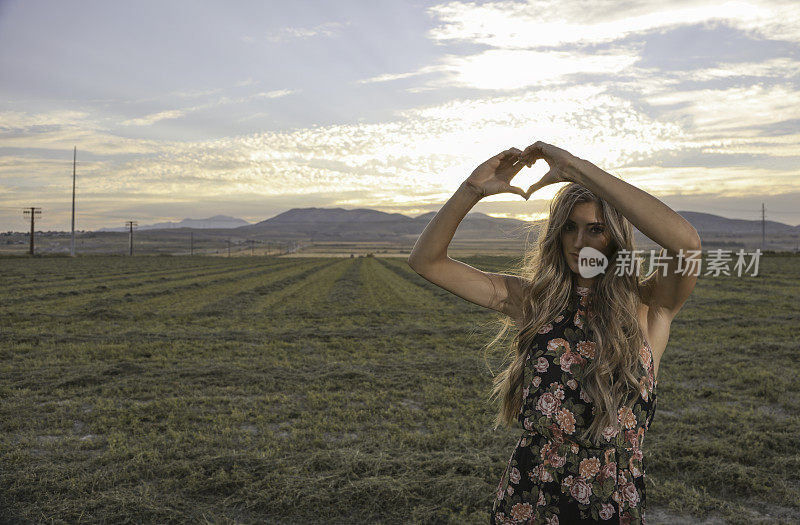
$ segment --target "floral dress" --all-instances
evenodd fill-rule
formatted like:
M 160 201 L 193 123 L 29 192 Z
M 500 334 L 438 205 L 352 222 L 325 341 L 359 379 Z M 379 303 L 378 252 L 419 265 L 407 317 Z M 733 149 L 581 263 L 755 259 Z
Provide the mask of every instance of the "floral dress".
M 590 332 L 583 331 L 590 290 L 576 285 L 566 309 L 540 329 L 525 366 L 523 402 L 519 417 L 523 430 L 499 483 L 490 515 L 490 523 L 568 525 L 576 523 L 635 524 L 644 523 L 646 503 L 645 494 L 645 465 L 642 450 L 644 436 L 651 423 L 656 408 L 656 385 L 651 349 L 646 341 L 638 353 L 642 378 L 640 393 L 632 409 L 623 406 L 618 415 L 622 431 L 607 427 L 600 444 L 581 439 L 580 434 L 593 420 L 593 403 L 581 390 L 581 380 L 586 365 L 594 356 L 595 345 Z

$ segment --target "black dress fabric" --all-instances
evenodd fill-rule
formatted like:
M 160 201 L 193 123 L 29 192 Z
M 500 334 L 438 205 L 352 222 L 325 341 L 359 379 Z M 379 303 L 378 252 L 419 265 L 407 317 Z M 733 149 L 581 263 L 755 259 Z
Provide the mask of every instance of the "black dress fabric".
M 621 408 L 618 415 L 622 431 L 616 432 L 609 426 L 599 444 L 580 438 L 581 432 L 592 424 L 594 405 L 580 387 L 586 365 L 596 356 L 591 331 L 585 332 L 586 308 L 592 293 L 589 288 L 575 286 L 567 308 L 539 331 L 525 366 L 523 404 L 518 418 L 523 430 L 497 487 L 489 523 L 566 525 L 586 523 L 619 524 L 644 524 L 646 504 L 646 472 L 642 449 L 645 432 L 650 426 L 656 407 L 656 386 L 652 353 L 647 340 L 639 351 L 641 382 L 640 394 L 632 409 Z

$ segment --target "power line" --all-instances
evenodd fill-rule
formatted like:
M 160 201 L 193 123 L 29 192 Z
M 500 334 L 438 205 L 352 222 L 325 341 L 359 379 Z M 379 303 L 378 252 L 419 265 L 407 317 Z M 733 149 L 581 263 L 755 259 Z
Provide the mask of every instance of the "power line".
M 76 154 L 77 150 L 76 145 L 74 149 L 73 170 L 73 177 L 72 200 L 72 209 L 71 232 L 71 246 L 70 253 L 73 258 L 75 255 L 75 192 L 76 170 Z
M 136 221 L 126 221 L 126 226 L 129 227 L 129 255 L 132 256 L 133 254 L 133 227 L 138 225 Z
M 34 225 L 35 221 L 35 217 L 41 216 L 41 207 L 31 207 L 23 210 L 23 216 L 30 216 L 31 223 L 30 230 L 30 239 L 29 254 L 34 256 L 34 239 L 35 229 Z

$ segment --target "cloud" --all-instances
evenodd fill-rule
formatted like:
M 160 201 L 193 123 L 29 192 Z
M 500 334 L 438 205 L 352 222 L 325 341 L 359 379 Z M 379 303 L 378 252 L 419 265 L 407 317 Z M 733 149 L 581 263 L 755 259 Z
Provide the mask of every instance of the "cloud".
M 440 66 L 426 66 L 415 71 L 411 72 L 395 74 L 386 74 L 380 75 L 366 79 L 361 79 L 356 82 L 360 84 L 386 82 L 408 78 L 428 74 L 437 73 L 443 70 Z
M 4 123 L 0 129 L 0 136 L 3 148 L 17 148 L 27 150 L 67 150 L 71 152 L 76 145 L 83 151 L 90 151 L 96 155 L 146 154 L 158 151 L 161 146 L 155 141 L 144 139 L 131 139 L 115 135 L 95 117 L 86 112 L 72 111 L 57 111 L 33 113 L 9 111 L 0 112 L 0 122 Z
M 153 124 L 162 120 L 179 118 L 194 110 L 194 108 L 188 108 L 190 109 L 174 110 L 168 110 L 148 115 L 144 117 L 126 120 L 120 123 L 125 126 L 135 125 L 136 126 L 148 126 Z
M 179 109 L 165 110 L 142 117 L 124 120 L 120 124 L 124 126 L 148 126 L 164 120 L 178 119 L 195 112 L 226 105 L 246 103 L 258 99 L 274 99 L 287 96 L 296 92 L 295 90 L 282 89 L 265 92 L 261 92 L 239 97 L 232 97 L 224 96 L 220 97 L 215 101 L 186 108 Z
M 541 47 L 555 47 L 567 44 L 594 44 L 612 42 L 633 34 L 640 34 L 672 27 L 717 21 L 722 21 L 741 30 L 751 32 L 763 38 L 800 42 L 800 34 L 797 30 L 800 20 L 800 11 L 792 2 L 748 1 L 708 2 L 704 1 L 680 1 L 664 2 L 660 0 L 630 2 L 621 10 L 618 2 L 611 1 L 585 2 L 563 2 L 558 0 L 524 2 L 495 2 L 479 6 L 471 3 L 454 2 L 430 7 L 427 12 L 440 20 L 441 24 L 429 32 L 430 38 L 437 42 L 466 41 L 504 49 L 527 49 Z
M 649 185 L 647 189 L 672 189 L 688 173 L 727 180 L 725 185 L 715 185 L 716 192 L 737 191 L 754 181 L 744 170 L 703 171 L 693 168 L 684 172 L 674 168 L 663 181 L 664 169 L 641 162 L 660 153 L 701 145 L 726 149 L 757 147 L 743 139 L 736 146 L 698 141 L 674 122 L 649 117 L 629 101 L 608 94 L 601 85 L 582 85 L 555 89 L 542 89 L 517 95 L 457 100 L 398 112 L 394 121 L 373 124 L 335 125 L 194 142 L 154 142 L 113 138 L 131 146 L 126 150 L 148 152 L 135 158 L 109 156 L 101 160 L 82 163 L 83 194 L 135 193 L 161 199 L 179 198 L 200 200 L 220 195 L 275 195 L 296 196 L 311 192 L 362 192 L 362 205 L 375 206 L 411 199 L 432 203 L 450 192 L 484 159 L 512 146 L 523 148 L 539 139 L 558 145 L 615 173 L 634 174 Z M 3 178 L 21 177 L 29 168 L 15 159 L 0 167 Z M 521 186 L 535 182 L 545 168 L 538 163 L 534 170 L 527 170 L 519 176 Z M 762 138 L 759 148 L 792 146 L 784 137 Z M 42 145 L 41 136 L 52 136 L 59 131 L 46 131 L 17 144 Z M 792 185 L 788 172 L 773 171 L 768 177 Z M 33 192 L 40 183 L 30 179 L 19 186 Z M 59 122 L 56 118 L 37 115 L 29 119 L 36 122 Z M 82 148 L 92 154 L 109 154 L 106 147 L 98 151 Z M 778 92 L 763 92 L 760 97 L 765 100 L 775 96 Z M 97 130 L 86 130 L 90 134 L 111 140 Z M 674 174 L 678 182 L 663 186 Z M 41 178 L 47 179 L 49 170 L 43 167 Z M 636 167 L 629 166 L 632 159 L 641 159 Z M 706 190 L 696 185 L 685 191 Z M 710 116 L 718 110 L 710 108 Z
M 248 43 L 255 43 L 263 39 L 267 42 L 274 44 L 282 44 L 293 40 L 313 38 L 314 37 L 331 37 L 338 36 L 344 28 L 351 24 L 348 22 L 326 22 L 309 28 L 299 27 L 287 27 L 276 30 L 262 37 L 243 36 L 242 40 Z
M 442 69 L 451 73 L 447 78 L 432 80 L 427 84 L 442 86 L 450 85 L 492 90 L 516 90 L 525 87 L 547 85 L 561 82 L 567 75 L 599 73 L 612 75 L 626 69 L 638 60 L 638 56 L 631 54 L 595 54 L 591 55 L 572 52 L 542 52 L 518 50 L 489 50 L 476 55 L 464 57 L 451 57 L 445 60 Z
M 781 194 L 800 191 L 800 173 L 796 170 L 773 170 L 748 167 L 738 167 L 706 168 L 690 167 L 666 168 L 658 166 L 627 168 L 618 170 L 621 177 L 628 182 L 638 187 L 647 188 L 647 191 L 659 195 L 675 195 L 716 198 L 730 198 L 764 196 L 773 196 Z
M 644 97 L 644 101 L 653 106 L 674 106 L 674 109 L 665 109 L 661 114 L 662 119 L 672 121 L 687 121 L 685 125 L 696 127 L 698 136 L 707 138 L 711 136 L 718 137 L 723 133 L 727 136 L 753 135 L 753 126 L 762 126 L 789 119 L 800 119 L 800 93 L 790 85 L 781 85 L 766 87 L 758 85 L 744 87 L 734 87 L 726 89 L 709 89 L 666 92 L 661 94 Z
M 258 98 L 280 98 L 291 94 L 297 92 L 294 90 L 290 90 L 284 89 L 282 90 L 275 90 L 267 92 L 260 92 L 248 97 L 240 101 L 243 102 Z
M 663 71 L 638 67 L 647 35 L 683 27 L 724 23 L 753 38 L 781 38 L 791 42 L 800 42 L 800 9 L 786 3 L 760 1 L 738 2 L 633 2 L 620 9 L 618 2 L 576 2 L 532 1 L 527 3 L 499 2 L 477 5 L 473 3 L 453 2 L 430 7 L 427 13 L 437 19 L 438 25 L 428 32 L 428 37 L 437 45 L 463 44 L 485 46 L 490 48 L 468 54 L 451 54 L 414 71 L 384 74 L 358 81 L 362 83 L 385 82 L 438 73 L 443 73 L 407 90 L 414 93 L 458 87 L 503 91 L 568 83 L 578 77 L 604 76 L 611 79 L 627 75 L 637 82 L 655 74 L 672 84 L 748 76 L 779 78 L 789 71 L 797 71 L 797 61 L 784 57 L 775 57 L 764 62 L 741 64 L 730 62 L 702 69 L 692 78 L 692 71 L 678 71 L 673 77 Z
M 758 62 L 727 62 L 719 64 L 713 67 L 692 69 L 693 70 L 669 72 L 661 74 L 679 81 L 704 82 L 713 80 L 752 77 L 759 79 L 785 79 L 788 72 L 800 72 L 800 62 L 789 58 L 780 57 Z

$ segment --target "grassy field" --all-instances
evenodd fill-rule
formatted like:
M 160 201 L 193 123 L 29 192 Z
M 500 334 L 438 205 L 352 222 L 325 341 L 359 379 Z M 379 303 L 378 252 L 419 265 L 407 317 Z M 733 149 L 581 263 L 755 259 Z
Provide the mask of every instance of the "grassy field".
M 160 522 L 257 523 L 486 523 L 495 487 L 520 431 L 513 429 L 491 431 L 494 408 L 485 403 L 491 377 L 479 348 L 493 333 L 494 314 L 427 283 L 398 258 L 79 257 L 69 258 L 0 258 L 0 358 L 0 523 Z M 657 411 L 644 445 L 648 476 L 648 523 L 796 523 L 800 516 L 800 257 L 762 257 L 759 277 L 701 277 L 692 297 L 673 323 L 670 342 L 660 367 Z M 512 259 L 480 256 L 463 260 L 485 270 L 503 271 Z

